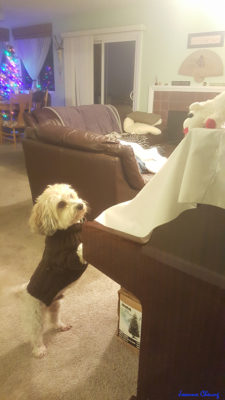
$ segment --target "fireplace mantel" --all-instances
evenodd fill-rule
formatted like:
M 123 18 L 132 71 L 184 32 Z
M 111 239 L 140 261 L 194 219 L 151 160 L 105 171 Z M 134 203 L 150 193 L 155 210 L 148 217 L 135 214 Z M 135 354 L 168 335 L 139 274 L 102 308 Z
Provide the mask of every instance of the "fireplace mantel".
M 176 111 L 181 111 L 188 112 L 189 106 L 191 104 L 194 102 L 199 102 L 214 98 L 217 94 L 225 90 L 225 86 L 188 86 L 156 85 L 149 88 L 148 108 L 148 112 L 153 112 L 160 115 L 162 119 L 162 128 L 165 128 L 167 125 L 168 112 L 171 110 Z

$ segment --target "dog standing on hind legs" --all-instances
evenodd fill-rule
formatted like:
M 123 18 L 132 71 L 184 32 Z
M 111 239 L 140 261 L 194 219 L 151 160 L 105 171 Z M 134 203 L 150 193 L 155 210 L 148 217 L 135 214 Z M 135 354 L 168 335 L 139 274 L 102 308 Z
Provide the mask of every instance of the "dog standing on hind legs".
M 41 261 L 31 277 L 30 282 L 23 287 L 25 296 L 25 316 L 27 321 L 26 325 L 29 332 L 33 356 L 41 358 L 46 354 L 47 350 L 43 340 L 43 330 L 45 314 L 49 313 L 51 322 L 56 329 L 63 331 L 70 329 L 71 325 L 64 324 L 60 319 L 60 303 L 63 296 L 63 291 L 80 277 L 87 267 L 87 263 L 83 260 L 82 253 L 81 233 L 83 220 L 87 211 L 87 206 L 86 202 L 79 198 L 77 194 L 70 185 L 64 184 L 55 184 L 48 186 L 44 192 L 38 197 L 32 210 L 29 222 L 32 232 L 38 233 L 46 236 L 45 241 L 45 247 Z

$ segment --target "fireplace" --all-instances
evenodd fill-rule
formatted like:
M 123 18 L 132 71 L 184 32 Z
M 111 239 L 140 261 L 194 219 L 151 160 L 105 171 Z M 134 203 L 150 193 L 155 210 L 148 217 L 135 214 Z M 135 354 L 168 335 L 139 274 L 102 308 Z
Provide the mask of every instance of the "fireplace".
M 183 130 L 183 123 L 187 116 L 187 112 L 186 111 L 178 110 L 168 110 L 167 121 L 166 128 L 163 129 L 163 137 L 166 142 L 169 143 L 177 145 L 184 137 Z
M 192 86 L 154 86 L 150 87 L 149 91 L 148 112 L 153 112 L 160 115 L 162 119 L 162 129 L 166 129 L 168 122 L 168 115 L 169 111 L 180 111 L 176 114 L 181 118 L 183 112 L 184 117 L 188 111 L 189 105 L 196 101 L 204 101 L 215 97 L 219 93 L 225 90 L 225 87 L 207 86 L 196 87 Z M 173 118 L 176 118 L 174 113 Z

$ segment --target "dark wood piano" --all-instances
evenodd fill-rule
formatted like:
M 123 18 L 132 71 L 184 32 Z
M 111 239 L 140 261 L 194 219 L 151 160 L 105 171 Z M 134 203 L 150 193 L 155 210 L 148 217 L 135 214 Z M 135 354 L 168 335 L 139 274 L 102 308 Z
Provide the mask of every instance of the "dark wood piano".
M 138 297 L 142 304 L 142 330 L 137 393 L 132 399 L 143 400 L 174 400 L 189 394 L 203 397 L 207 394 L 218 394 L 220 399 L 225 399 L 225 210 L 213 206 L 199 205 L 196 209 L 186 211 L 174 220 L 155 229 L 148 243 L 141 244 L 124 238 L 94 221 L 85 223 L 83 232 L 84 257 L 90 263 Z

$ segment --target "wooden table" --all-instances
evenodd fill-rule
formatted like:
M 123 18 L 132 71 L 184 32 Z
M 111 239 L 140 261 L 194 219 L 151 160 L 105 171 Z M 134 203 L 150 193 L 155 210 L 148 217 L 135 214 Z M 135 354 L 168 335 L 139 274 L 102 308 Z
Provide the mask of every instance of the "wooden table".
M 84 258 L 90 263 L 138 297 L 142 304 L 142 329 L 137 392 L 131 399 L 144 400 L 175 400 L 186 394 L 196 394 L 201 398 L 204 390 L 211 394 L 219 393 L 220 399 L 225 399 L 225 210 L 216 207 L 201 205 L 196 209 L 188 210 L 173 221 L 155 229 L 149 242 L 143 245 L 125 239 L 108 230 L 95 221 L 85 223 L 83 231 Z
M 1 126 L 2 124 L 2 112 L 5 111 L 5 112 L 9 113 L 10 109 L 10 105 L 9 101 L 0 101 L 0 114 Z M 14 106 L 15 110 L 16 110 L 17 107 Z
M 10 109 L 10 105 L 9 102 L 4 101 L 0 101 L 0 110 L 3 111 L 8 111 Z
M 10 110 L 10 105 L 9 101 L 0 101 L 0 117 L 2 117 L 2 112 L 4 111 L 9 112 Z M 16 109 L 14 110 L 18 109 L 18 105 L 14 104 L 13 107 L 13 109 Z
M 0 117 L 2 121 L 2 112 L 4 111 L 9 112 L 10 110 L 10 106 L 9 102 L 1 101 L 0 102 Z

